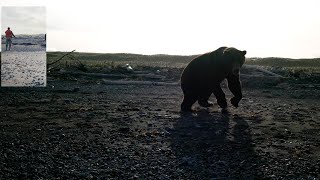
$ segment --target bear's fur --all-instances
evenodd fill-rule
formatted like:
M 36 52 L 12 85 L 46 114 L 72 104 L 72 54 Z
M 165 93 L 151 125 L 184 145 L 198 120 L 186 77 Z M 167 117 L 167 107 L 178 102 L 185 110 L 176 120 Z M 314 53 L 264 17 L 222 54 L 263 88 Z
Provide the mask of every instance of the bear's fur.
M 201 106 L 206 107 L 212 106 L 213 105 L 207 101 L 213 92 L 216 97 L 218 105 L 222 108 L 227 108 L 227 103 L 225 95 L 220 86 L 220 83 L 226 78 L 228 82 L 228 86 L 230 90 L 234 96 L 231 100 L 231 104 L 237 108 L 238 104 L 242 97 L 241 84 L 239 77 L 239 71 L 242 65 L 244 64 L 246 51 L 241 51 L 235 48 L 229 47 L 221 47 L 216 50 L 199 56 L 192 60 L 187 66 L 184 70 L 181 76 L 181 87 L 184 94 L 184 98 L 181 107 L 181 111 L 190 111 L 193 104 L 197 101 Z

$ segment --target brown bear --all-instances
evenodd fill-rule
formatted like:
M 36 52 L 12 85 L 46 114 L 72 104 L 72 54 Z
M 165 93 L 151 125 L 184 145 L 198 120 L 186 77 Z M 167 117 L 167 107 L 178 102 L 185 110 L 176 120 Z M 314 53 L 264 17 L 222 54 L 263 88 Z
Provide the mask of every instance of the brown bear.
M 220 86 L 220 83 L 226 78 L 228 82 L 228 87 L 234 96 L 231 100 L 231 104 L 236 107 L 238 107 L 238 104 L 242 97 L 241 83 L 239 77 L 240 69 L 245 61 L 245 57 L 246 51 L 241 51 L 235 48 L 231 47 L 221 47 L 216 50 L 199 56 L 192 60 L 187 66 L 184 70 L 181 76 L 181 87 L 184 94 L 184 98 L 181 107 L 181 111 L 190 111 L 193 104 L 198 101 L 199 105 L 203 107 L 209 107 L 214 104 L 207 102 L 212 93 L 214 94 L 217 100 L 218 105 L 223 109 L 227 107 L 227 102 L 223 91 Z

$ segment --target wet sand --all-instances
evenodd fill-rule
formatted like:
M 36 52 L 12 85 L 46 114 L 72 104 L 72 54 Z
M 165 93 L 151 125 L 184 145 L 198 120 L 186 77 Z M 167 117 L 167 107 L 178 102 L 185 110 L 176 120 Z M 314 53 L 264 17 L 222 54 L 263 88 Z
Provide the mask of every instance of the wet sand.
M 44 51 L 25 52 L 9 51 L 3 51 L 1 54 L 1 86 L 4 87 L 14 86 L 15 87 L 28 86 L 32 86 L 41 87 L 46 86 L 46 52 Z

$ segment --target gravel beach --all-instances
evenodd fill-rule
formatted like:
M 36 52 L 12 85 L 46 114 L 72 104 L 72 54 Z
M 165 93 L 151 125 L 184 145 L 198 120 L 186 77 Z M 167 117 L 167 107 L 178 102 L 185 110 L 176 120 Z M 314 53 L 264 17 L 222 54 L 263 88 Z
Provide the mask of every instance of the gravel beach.
M 0 88 L 0 179 L 319 179 L 320 165 L 320 127 L 319 86 L 282 83 L 276 86 L 260 88 L 244 87 L 244 97 L 238 109 L 230 106 L 229 113 L 222 113 L 216 103 L 210 108 L 202 108 L 195 104 L 195 113 L 181 114 L 179 109 L 182 96 L 180 86 L 128 85 L 105 85 L 102 80 L 77 77 L 66 80 L 50 78 L 46 88 Z M 224 89 L 228 99 L 232 96 L 228 90 Z M 215 102 L 214 96 L 210 99 Z

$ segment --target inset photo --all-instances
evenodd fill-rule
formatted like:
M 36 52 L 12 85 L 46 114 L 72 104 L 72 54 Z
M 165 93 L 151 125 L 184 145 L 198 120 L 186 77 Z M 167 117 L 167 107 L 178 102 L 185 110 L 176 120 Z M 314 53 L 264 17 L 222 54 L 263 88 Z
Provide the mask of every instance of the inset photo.
M 19 6 L 6 6 L 2 7 L 1 16 L 1 87 L 46 87 L 46 11 L 45 7 L 39 6 L 27 6 L 23 7 Z

